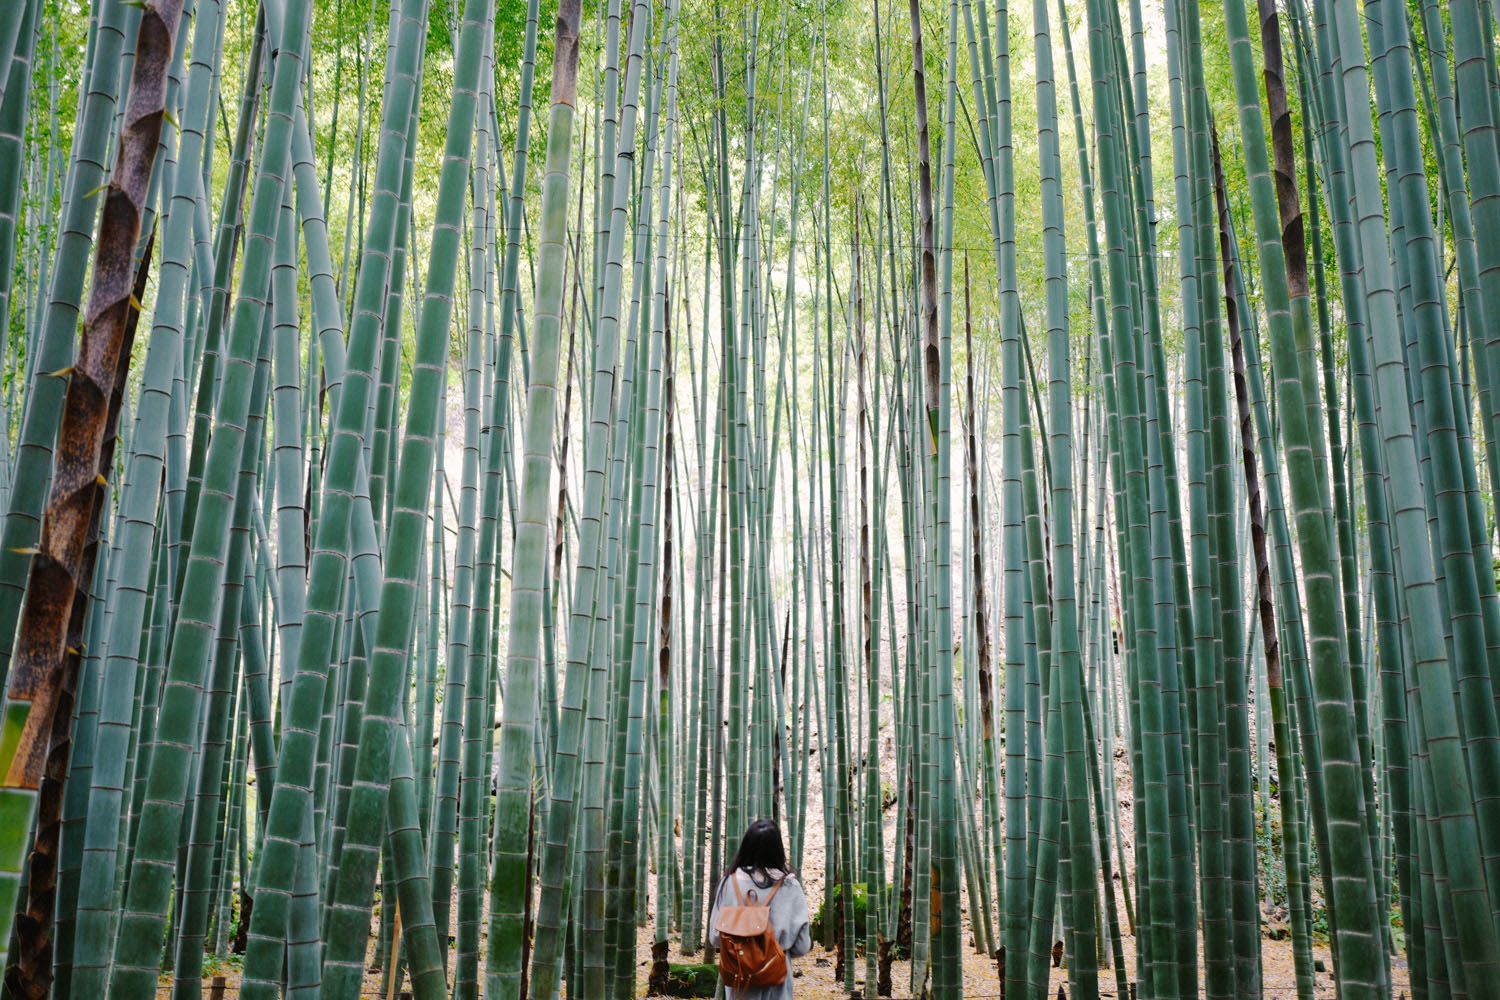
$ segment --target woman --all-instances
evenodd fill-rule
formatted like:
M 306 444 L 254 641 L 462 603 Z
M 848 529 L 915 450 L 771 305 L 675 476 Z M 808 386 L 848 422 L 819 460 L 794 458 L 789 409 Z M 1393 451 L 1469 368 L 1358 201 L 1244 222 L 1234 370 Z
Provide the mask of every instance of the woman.
M 725 876 L 720 882 L 709 920 L 709 943 L 716 948 L 721 947 L 716 918 L 722 908 L 740 905 L 740 896 L 749 901 L 749 893 L 754 892 L 756 900 L 763 906 L 769 900 L 769 925 L 787 958 L 805 955 L 811 948 L 809 909 L 802 886 L 789 871 L 779 828 L 771 820 L 759 819 L 748 828 Z M 792 996 L 792 977 L 790 971 L 780 985 L 745 991 L 725 990 L 726 1000 L 789 1000 Z

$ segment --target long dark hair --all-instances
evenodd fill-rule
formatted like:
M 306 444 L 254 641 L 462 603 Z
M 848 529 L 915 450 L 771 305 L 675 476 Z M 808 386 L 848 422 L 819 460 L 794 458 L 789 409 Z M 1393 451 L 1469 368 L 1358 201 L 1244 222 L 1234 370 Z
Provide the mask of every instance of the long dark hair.
M 789 873 L 789 869 L 782 837 L 778 826 L 770 819 L 756 819 L 747 830 L 721 882 L 721 887 L 736 870 L 744 869 L 756 884 L 768 888 L 772 882 L 768 872 L 772 870 Z

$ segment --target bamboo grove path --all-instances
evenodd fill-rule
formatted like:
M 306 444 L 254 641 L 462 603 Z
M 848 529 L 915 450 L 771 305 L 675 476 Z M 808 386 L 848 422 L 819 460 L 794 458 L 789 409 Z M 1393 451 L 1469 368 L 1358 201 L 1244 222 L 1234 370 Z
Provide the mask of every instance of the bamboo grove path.
M 0 9 L 0 958 L 6 997 L 197 998 L 223 978 L 243 998 L 627 999 L 714 958 L 705 944 L 712 889 L 752 820 L 776 818 L 820 921 L 796 994 L 1046 999 L 1500 998 L 1500 605 L 1494 549 L 1500 478 L 1500 64 L 1488 0 L 700 0 L 9 0 Z

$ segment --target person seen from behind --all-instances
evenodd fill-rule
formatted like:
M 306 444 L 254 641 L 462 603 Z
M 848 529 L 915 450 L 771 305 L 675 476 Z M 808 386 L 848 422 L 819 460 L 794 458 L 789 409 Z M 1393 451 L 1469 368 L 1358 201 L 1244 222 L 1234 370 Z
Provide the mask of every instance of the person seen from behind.
M 761 818 L 750 825 L 718 889 L 709 920 L 709 943 L 720 951 L 720 974 L 725 984 L 725 1000 L 791 1000 L 792 978 L 787 960 L 804 955 L 811 949 L 810 915 L 804 889 L 788 868 L 781 832 L 773 821 Z

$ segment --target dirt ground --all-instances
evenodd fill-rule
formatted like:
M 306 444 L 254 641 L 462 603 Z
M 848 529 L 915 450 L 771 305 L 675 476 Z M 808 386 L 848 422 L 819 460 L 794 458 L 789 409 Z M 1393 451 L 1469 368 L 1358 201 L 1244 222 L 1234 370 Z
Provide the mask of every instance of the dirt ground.
M 811 768 L 806 841 L 798 873 L 814 911 L 824 896 L 826 857 L 822 824 L 822 799 L 817 768 Z M 835 954 L 816 943 L 809 955 L 792 961 L 795 995 L 804 1000 L 840 1000 L 846 996 L 842 981 L 835 979 Z M 963 995 L 970 1000 L 998 1000 L 1002 987 L 994 961 L 972 948 L 972 926 L 966 893 L 962 901 L 966 943 L 963 961 Z M 1268 937 L 1262 940 L 1263 996 L 1271 1000 L 1297 997 L 1293 949 L 1289 938 L 1274 940 Z M 1116 761 L 1116 799 L 1127 858 L 1133 850 L 1131 831 L 1132 792 L 1128 767 L 1121 754 Z M 1330 951 L 1326 943 L 1314 943 L 1314 957 L 1327 971 L 1316 973 L 1316 997 L 1336 998 Z M 913 983 L 910 962 L 894 962 L 892 973 L 894 998 L 909 998 L 922 989 L 922 983 Z M 638 981 L 643 994 L 651 963 L 652 930 L 647 926 L 638 935 Z M 1100 998 L 1130 997 L 1129 989 L 1122 992 L 1114 977 L 1112 960 L 1099 970 Z M 1393 997 L 1399 1000 L 1409 994 L 1409 980 L 1403 958 L 1392 959 Z M 886 811 L 883 834 L 888 871 L 893 864 L 896 829 L 896 808 Z M 1125 914 L 1121 908 L 1122 944 L 1127 975 L 1135 975 L 1135 938 L 1125 932 Z M 1055 998 L 1061 985 L 1067 994 L 1068 969 L 1052 969 L 1048 995 Z M 1263 906 L 1262 927 L 1284 926 L 1285 915 L 1266 912 Z M 862 992 L 865 967 L 863 956 L 856 960 L 856 993 Z M 677 939 L 670 942 L 670 960 L 684 962 Z M 895 787 L 894 766 L 883 767 L 883 783 Z
M 835 955 L 816 944 L 809 955 L 792 961 L 795 996 L 802 1000 L 844 1000 L 843 983 L 834 978 Z M 1264 997 L 1276 1000 L 1296 998 L 1297 993 L 1290 940 L 1267 940 L 1263 942 Z M 963 985 L 965 1000 L 998 1000 L 1002 990 L 994 962 L 966 947 L 964 959 Z M 893 996 L 897 998 L 913 997 L 909 962 L 895 962 L 893 966 Z M 1101 998 L 1129 997 L 1128 990 L 1121 994 L 1111 969 L 1100 969 L 1099 992 Z M 639 951 L 639 980 L 643 993 L 650 966 L 650 935 L 649 930 L 642 935 Z M 1335 998 L 1336 991 L 1331 974 L 1317 973 L 1317 997 Z M 1067 992 L 1067 968 L 1052 970 L 1048 996 L 1056 998 L 1059 985 Z M 1125 938 L 1122 942 L 1125 952 L 1127 973 L 1133 973 L 1134 938 Z M 1394 971 L 1397 979 L 1393 997 L 1404 997 L 1407 987 L 1405 971 Z M 1314 954 L 1329 969 L 1331 961 L 1327 946 L 1317 945 Z M 863 989 L 864 962 L 862 956 L 856 963 L 857 992 Z M 674 941 L 671 951 L 672 961 L 683 961 Z
M 846 996 L 842 982 L 835 979 L 835 955 L 815 942 L 811 953 L 792 962 L 795 995 L 803 1000 L 840 1000 Z M 1264 982 L 1263 996 L 1275 1000 L 1297 997 L 1291 941 L 1265 939 L 1262 943 Z M 963 960 L 963 995 L 970 1000 L 998 1000 L 1002 987 L 994 962 L 974 950 L 969 935 L 967 900 L 963 901 L 967 944 Z M 824 878 L 821 832 L 809 838 L 800 875 L 805 884 L 810 903 L 815 910 L 823 894 Z M 651 963 L 652 929 L 649 925 L 639 930 L 637 941 L 638 985 L 640 995 L 645 996 Z M 893 963 L 893 996 L 906 999 L 920 994 L 922 983 L 913 983 L 910 962 Z M 1121 991 L 1110 966 L 1099 970 L 1099 989 L 1101 998 L 1129 998 L 1129 990 Z M 387 997 L 389 984 L 377 970 L 367 974 L 360 996 L 371 998 Z M 1393 963 L 1393 997 L 1402 998 L 1408 994 L 1408 977 L 1402 960 L 1396 958 Z M 236 965 L 223 969 L 225 998 L 239 995 L 239 971 Z M 1333 998 L 1337 994 L 1330 972 L 1316 974 L 1317 997 Z M 1052 969 L 1048 995 L 1056 998 L 1060 984 L 1067 993 L 1067 968 Z M 1134 975 L 1135 938 L 1124 934 L 1122 942 L 1128 974 Z M 1327 970 L 1333 968 L 1327 944 L 1315 944 L 1315 956 Z M 171 995 L 171 976 L 162 976 L 157 993 L 158 1000 L 168 1000 Z M 682 955 L 677 938 L 670 942 L 671 961 L 702 960 L 701 953 L 693 960 Z M 863 993 L 864 959 L 856 959 L 856 995 Z M 203 979 L 204 996 L 212 998 L 213 976 Z M 374 940 L 372 936 L 369 959 L 374 960 Z M 409 989 L 409 983 L 403 983 L 401 989 Z M 404 996 L 399 988 L 394 996 Z
M 844 1000 L 843 982 L 835 979 L 835 955 L 816 944 L 808 955 L 792 961 L 794 995 L 801 1000 Z M 1296 997 L 1292 950 L 1288 940 L 1267 940 L 1263 941 L 1264 996 L 1273 1000 L 1289 1000 Z M 964 996 L 969 1000 L 997 1000 L 1002 992 L 994 962 L 966 947 L 963 963 Z M 646 981 L 650 970 L 652 934 L 650 928 L 642 928 L 638 938 L 638 995 L 646 996 Z M 910 962 L 893 963 L 893 995 L 896 999 L 913 997 Z M 360 994 L 366 998 L 386 997 L 388 984 L 379 972 L 369 972 Z M 1099 977 L 1100 998 L 1129 997 L 1128 991 L 1121 993 L 1111 969 L 1100 969 Z M 1334 998 L 1336 992 L 1331 974 L 1324 972 L 1316 975 L 1318 998 Z M 232 967 L 224 970 L 226 998 L 239 996 L 239 970 Z M 1052 970 L 1048 997 L 1056 997 L 1060 984 L 1067 991 L 1067 968 Z M 1396 969 L 1393 996 L 1400 998 L 1407 994 L 1407 977 L 1404 969 Z M 158 985 L 157 1000 L 170 1000 L 172 978 L 164 976 Z M 1133 970 L 1134 939 L 1126 936 L 1123 942 L 1128 972 Z M 864 961 L 862 957 L 856 961 L 856 993 L 863 992 Z M 1315 945 L 1315 956 L 1331 969 L 1331 960 L 1326 945 Z M 671 961 L 685 961 L 675 940 L 670 949 Z M 204 997 L 212 997 L 213 977 L 205 977 L 203 984 Z
M 803 858 L 793 861 L 814 911 L 823 897 L 826 875 L 826 856 L 822 818 L 821 774 L 816 763 L 810 767 Z M 846 996 L 842 982 L 835 979 L 835 955 L 815 943 L 811 953 L 792 962 L 795 995 L 802 1000 L 837 1000 Z M 1274 1000 L 1297 997 L 1291 941 L 1266 938 L 1262 941 L 1264 997 Z M 970 1000 L 998 1000 L 1002 987 L 993 961 L 975 951 L 971 944 L 963 950 L 963 995 Z M 1129 770 L 1121 754 L 1115 762 L 1115 803 L 1127 858 L 1133 850 L 1131 827 L 1132 794 Z M 645 996 L 651 963 L 652 928 L 649 923 L 637 933 L 638 995 Z M 920 993 L 923 984 L 912 982 L 910 962 L 895 962 L 892 974 L 894 998 L 908 998 Z M 1110 962 L 1098 972 L 1101 998 L 1129 998 L 1129 990 L 1120 991 Z M 882 831 L 888 871 L 893 864 L 897 809 L 887 808 Z M 1409 995 L 1409 978 L 1402 958 L 1392 959 L 1393 997 L 1399 1000 Z M 882 734 L 882 781 L 889 789 L 898 786 L 888 736 Z M 390 986 L 378 971 L 367 973 L 361 997 L 386 998 Z M 1330 970 L 1316 974 L 1316 997 L 1333 998 L 1337 995 Z M 224 997 L 238 997 L 239 969 L 233 965 L 224 969 Z M 1121 935 L 1127 974 L 1134 975 L 1135 938 L 1127 934 Z M 1057 998 L 1059 985 L 1067 993 L 1067 968 L 1052 969 L 1048 995 Z M 1317 943 L 1313 952 L 1326 971 L 1333 968 L 1327 943 Z M 1272 913 L 1263 905 L 1262 927 L 1284 926 L 1285 915 Z M 171 976 L 161 978 L 157 1000 L 170 1000 Z M 863 992 L 864 959 L 856 959 L 856 993 Z M 672 938 L 669 954 L 672 961 L 684 961 L 678 938 Z M 972 942 L 967 897 L 962 900 L 966 941 Z M 648 906 L 655 912 L 655 878 L 648 878 Z M 213 977 L 203 979 L 204 995 L 212 1000 Z M 399 999 L 410 983 L 404 983 L 393 995 Z M 369 958 L 374 961 L 374 940 L 372 936 Z M 1120 918 L 1124 932 L 1125 916 L 1122 907 Z
M 804 853 L 800 863 L 792 859 L 814 912 L 823 897 L 826 875 L 826 854 L 823 829 L 820 763 L 816 755 L 809 774 Z M 1280 939 L 1262 939 L 1263 996 L 1271 1000 L 1297 997 L 1293 945 L 1284 933 L 1287 916 L 1262 905 L 1262 929 L 1278 931 Z M 835 1000 L 846 996 L 842 981 L 835 979 L 835 955 L 816 943 L 808 956 L 792 961 L 795 996 L 812 1000 Z M 963 961 L 964 996 L 970 1000 L 998 1000 L 1002 988 L 994 961 L 974 950 L 967 893 L 962 899 L 966 943 Z M 1125 856 L 1129 858 L 1133 851 L 1132 821 L 1133 795 L 1130 772 L 1124 753 L 1117 749 L 1115 763 L 1115 801 Z M 1325 971 L 1315 973 L 1317 998 L 1335 998 L 1337 993 L 1332 974 L 1332 958 L 1326 942 L 1314 942 L 1314 957 Z M 922 989 L 922 983 L 913 983 L 910 962 L 894 962 L 892 972 L 893 996 L 906 999 Z M 651 963 L 652 930 L 647 926 L 638 935 L 638 979 L 643 994 Z M 882 784 L 891 789 L 898 787 L 887 727 L 890 719 L 882 718 Z M 886 809 L 882 833 L 888 872 L 894 863 L 897 809 Z M 1111 958 L 1099 972 L 1099 991 L 1102 998 L 1130 997 L 1116 982 Z M 1403 957 L 1392 958 L 1393 997 L 1399 1000 L 1409 995 L 1409 979 Z M 1121 903 L 1122 947 L 1127 975 L 1135 975 L 1135 938 L 1128 933 Z M 1052 969 L 1048 997 L 1057 997 L 1059 985 L 1067 992 L 1068 969 Z M 856 993 L 864 991 L 864 958 L 856 959 Z M 678 940 L 670 941 L 670 960 L 683 962 Z M 881 714 L 888 716 L 888 703 Z

